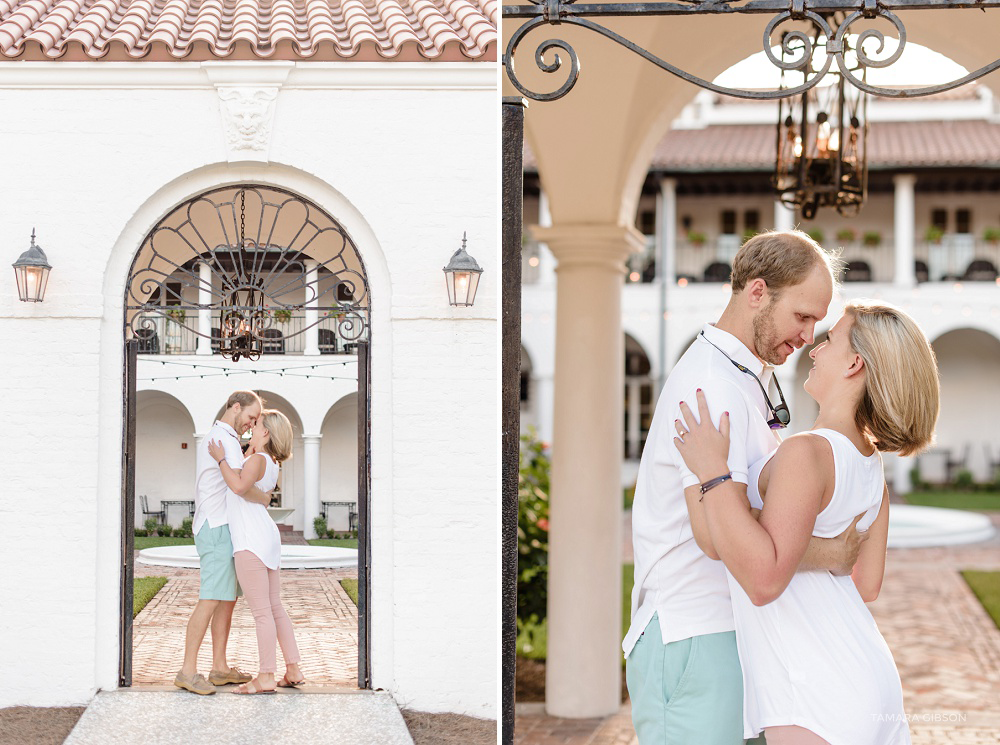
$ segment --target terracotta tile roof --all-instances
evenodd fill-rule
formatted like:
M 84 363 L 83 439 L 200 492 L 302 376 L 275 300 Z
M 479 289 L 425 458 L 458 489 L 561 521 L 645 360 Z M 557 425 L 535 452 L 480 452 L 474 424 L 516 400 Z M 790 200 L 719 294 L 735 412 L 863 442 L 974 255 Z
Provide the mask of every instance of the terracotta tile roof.
M 1000 166 L 1000 125 L 984 120 L 964 120 L 960 121 L 876 122 L 870 125 L 868 141 L 868 160 L 870 169 L 877 170 L 904 168 Z M 699 130 L 671 130 L 659 143 L 652 158 L 651 169 L 670 171 L 749 171 L 769 170 L 773 167 L 775 152 L 775 125 L 743 125 L 739 126 L 714 126 Z
M 868 161 L 870 170 L 884 170 L 904 168 L 975 167 L 1000 167 L 1000 124 L 984 120 L 958 121 L 880 122 L 871 123 L 868 141 Z M 775 153 L 775 125 L 726 125 L 695 129 L 673 129 L 657 144 L 649 170 L 672 172 L 750 171 L 769 171 L 773 168 Z M 524 171 L 536 171 L 537 163 L 533 152 L 525 144 L 524 153 Z
M 132 60 L 287 59 L 379 61 L 389 59 L 400 61 L 496 61 L 498 0 L 0 0 L 0 60 Z

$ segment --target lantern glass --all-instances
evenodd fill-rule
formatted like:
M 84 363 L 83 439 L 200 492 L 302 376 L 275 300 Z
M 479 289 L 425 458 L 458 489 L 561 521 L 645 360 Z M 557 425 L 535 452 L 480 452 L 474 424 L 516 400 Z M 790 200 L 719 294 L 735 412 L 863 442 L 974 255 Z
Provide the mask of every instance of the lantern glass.
M 44 296 L 50 271 L 48 267 L 34 266 L 14 266 L 19 297 L 22 302 L 41 302 Z
M 446 280 L 449 302 L 452 306 L 467 307 L 473 305 L 478 287 L 481 272 L 458 270 L 446 271 Z

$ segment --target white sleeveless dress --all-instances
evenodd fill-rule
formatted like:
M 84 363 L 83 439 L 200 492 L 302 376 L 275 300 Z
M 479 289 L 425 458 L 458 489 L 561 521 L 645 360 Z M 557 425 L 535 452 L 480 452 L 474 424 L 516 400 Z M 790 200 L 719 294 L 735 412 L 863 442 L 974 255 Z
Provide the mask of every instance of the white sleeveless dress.
M 904 711 L 900 679 L 891 653 L 850 576 L 836 576 L 826 571 L 797 572 L 783 593 L 774 602 L 760 607 L 754 606 L 741 586 L 728 572 L 744 686 L 744 738 L 756 737 L 765 727 L 796 725 L 807 728 L 833 745 L 910 745 L 911 741 Z M 865 531 L 874 521 L 881 506 L 884 478 L 879 454 L 864 457 L 844 434 L 828 429 L 811 430 L 827 440 L 833 449 L 836 485 L 830 503 L 817 516 L 813 536 L 828 538 L 841 534 L 859 513 L 865 512 L 857 527 Z M 750 467 L 748 495 L 752 507 L 762 508 L 758 479 L 772 453 Z
M 270 569 L 279 569 L 281 547 L 279 530 L 264 505 L 248 501 L 231 490 L 227 490 L 226 507 L 234 553 L 243 550 L 251 551 Z M 263 456 L 267 464 L 263 476 L 254 485 L 265 493 L 275 487 L 280 468 L 270 456 L 265 453 L 258 453 L 251 457 Z

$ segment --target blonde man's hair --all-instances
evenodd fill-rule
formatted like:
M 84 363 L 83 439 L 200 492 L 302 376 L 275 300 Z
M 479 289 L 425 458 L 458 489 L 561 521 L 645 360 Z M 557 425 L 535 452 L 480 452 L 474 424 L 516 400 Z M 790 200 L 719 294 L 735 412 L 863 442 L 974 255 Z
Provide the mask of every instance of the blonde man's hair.
M 269 433 L 269 440 L 264 446 L 264 451 L 268 454 L 279 464 L 291 457 L 293 440 L 293 431 L 289 419 L 280 411 L 268 409 L 263 411 L 259 421 Z
M 783 289 L 803 282 L 816 266 L 823 266 L 829 271 L 835 283 L 840 271 L 840 260 L 825 250 L 807 234 L 801 231 L 769 231 L 757 234 L 746 241 L 734 257 L 731 275 L 732 294 L 740 293 L 752 279 L 760 278 L 764 280 L 773 299 L 777 299 Z
M 255 403 L 259 404 L 263 409 L 264 402 L 257 393 L 248 390 L 234 391 L 228 398 L 225 409 L 230 409 L 234 404 L 239 403 L 241 408 L 245 408 Z
M 940 386 L 935 353 L 925 335 L 913 320 L 901 310 L 888 304 L 869 301 L 856 301 L 847 305 L 844 311 L 854 319 L 849 336 L 852 349 L 860 355 L 866 364 L 865 390 L 855 416 L 857 426 L 872 437 L 880 451 L 911 455 L 924 449 L 932 443 L 940 406 Z

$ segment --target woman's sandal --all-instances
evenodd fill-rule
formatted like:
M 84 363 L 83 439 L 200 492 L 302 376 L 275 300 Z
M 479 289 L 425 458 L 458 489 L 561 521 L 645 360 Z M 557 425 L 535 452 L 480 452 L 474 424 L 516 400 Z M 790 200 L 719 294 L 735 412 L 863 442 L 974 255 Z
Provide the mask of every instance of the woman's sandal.
M 233 694 L 242 695 L 250 695 L 273 694 L 277 693 L 275 689 L 264 689 L 256 678 L 255 678 L 248 683 L 240 685 L 232 691 Z
M 289 680 L 287 674 L 285 674 L 280 681 L 277 682 L 277 687 L 286 688 L 297 688 L 302 685 L 306 682 L 304 678 L 302 680 L 294 681 Z

